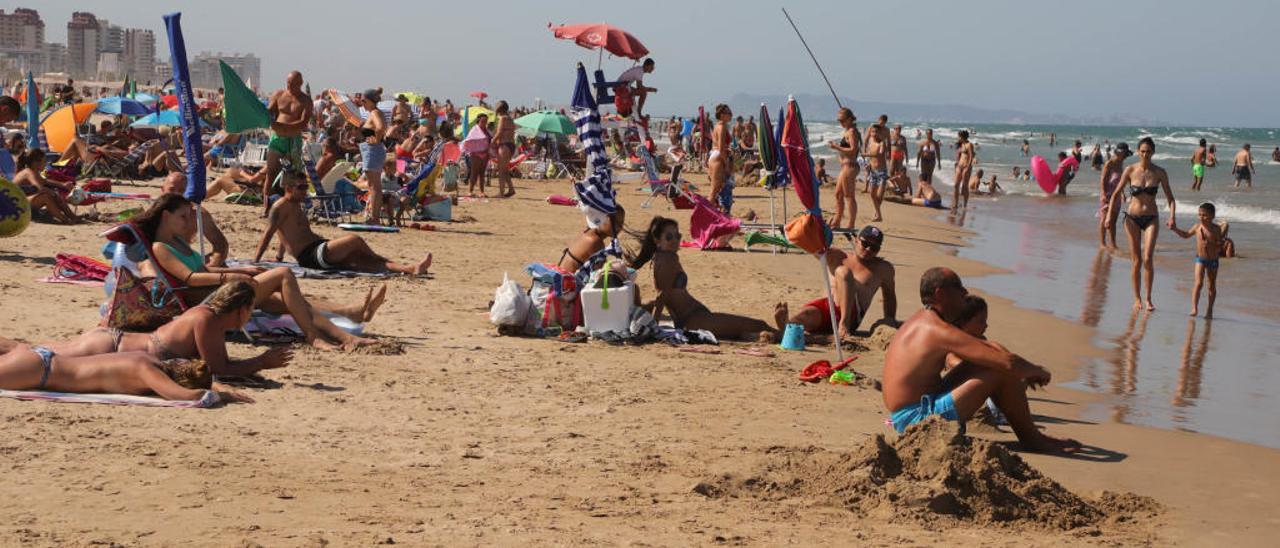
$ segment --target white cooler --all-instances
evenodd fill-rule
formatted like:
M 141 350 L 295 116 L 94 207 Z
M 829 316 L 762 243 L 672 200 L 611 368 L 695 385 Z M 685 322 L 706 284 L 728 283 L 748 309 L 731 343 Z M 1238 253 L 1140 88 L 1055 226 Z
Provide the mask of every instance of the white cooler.
M 590 287 L 581 289 L 579 295 L 583 316 L 584 324 L 588 331 L 597 332 L 615 331 L 620 332 L 629 332 L 630 314 L 634 299 L 635 290 L 633 282 L 628 282 L 625 286 L 616 288 L 602 289 Z M 609 306 L 605 310 L 603 303 L 606 292 Z

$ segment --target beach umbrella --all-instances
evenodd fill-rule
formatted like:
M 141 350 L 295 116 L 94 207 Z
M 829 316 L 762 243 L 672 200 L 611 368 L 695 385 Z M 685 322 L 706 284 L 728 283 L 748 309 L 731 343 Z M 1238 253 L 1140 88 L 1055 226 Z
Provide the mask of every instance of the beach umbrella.
M 589 226 L 595 228 L 602 224 L 607 216 L 617 211 L 616 194 L 612 186 L 612 176 L 608 158 L 601 136 L 600 117 L 583 64 L 577 63 L 577 78 L 572 101 L 572 115 L 579 139 L 583 146 L 587 171 L 585 179 L 574 184 L 579 203 L 579 208 L 584 212 Z
M 26 106 L 26 113 L 28 125 L 28 148 L 35 149 L 40 148 L 39 134 L 39 115 L 40 111 L 38 94 L 34 92 L 37 89 L 35 85 L 32 73 L 28 71 L 26 89 L 24 90 Z M 32 91 L 28 93 L 27 89 Z
M 473 91 L 468 96 L 476 98 L 481 101 L 488 97 L 488 94 L 482 91 Z
M 179 127 L 183 125 L 183 117 L 179 110 L 173 110 L 171 109 L 155 112 L 140 118 L 131 123 L 129 127 L 159 127 L 164 126 Z M 197 117 L 199 125 L 203 128 L 209 128 L 207 123 Z
M 813 165 L 799 107 L 793 98 L 789 97 L 779 146 L 786 161 L 793 188 L 806 210 L 802 215 L 786 224 L 786 234 L 789 241 L 819 258 L 819 263 L 829 302 L 834 302 L 827 266 L 826 256 L 831 244 L 832 235 L 823 218 L 819 200 L 819 183 Z M 834 330 L 839 325 L 834 306 L 829 306 L 832 325 Z M 843 362 L 843 357 L 839 337 L 834 337 L 838 361 Z
M 515 120 L 516 125 L 525 128 L 541 133 L 541 132 L 561 134 L 570 134 L 575 132 L 575 127 L 573 123 L 567 116 L 551 110 L 541 110 L 523 116 Z
M 168 36 L 172 70 L 175 87 L 175 103 L 180 120 L 184 154 L 187 159 L 186 171 L 187 183 L 184 196 L 196 205 L 197 230 L 201 256 L 204 252 L 202 216 L 200 212 L 201 203 L 206 195 L 206 165 L 201 159 L 204 153 L 201 136 L 201 126 L 205 124 L 200 117 L 195 104 L 195 95 L 191 81 L 184 39 L 180 24 L 181 12 L 175 12 L 163 16 Z
M 336 108 L 346 121 L 352 125 L 359 126 L 363 124 L 363 120 L 360 114 L 360 109 L 345 95 L 335 89 L 328 89 L 325 93 Z
M 270 115 L 266 107 L 233 69 L 224 62 L 219 61 L 224 93 L 224 128 L 229 133 L 239 133 L 260 128 L 264 129 L 270 127 Z
M 134 92 L 131 98 L 138 101 L 146 103 L 154 103 L 158 101 L 158 97 L 152 94 L 144 92 Z
M 63 153 L 77 135 L 77 126 L 86 122 L 93 113 L 97 105 L 94 101 L 89 103 L 77 103 L 60 108 L 45 116 L 41 122 L 40 127 L 46 135 L 49 151 Z
M 589 49 L 597 49 L 602 52 L 607 51 L 616 56 L 639 60 L 645 56 L 649 51 L 641 42 L 628 32 L 619 28 L 603 23 L 589 23 L 587 24 L 565 25 L 550 27 L 555 37 L 559 39 L 571 40 L 580 46 Z
M 117 115 L 122 114 L 132 116 L 142 116 L 150 113 L 151 109 L 145 104 L 139 101 L 120 96 L 111 96 L 98 101 L 96 111 L 104 113 Z
M 495 114 L 493 110 L 481 106 L 473 105 L 465 108 L 462 112 L 462 116 L 470 120 L 474 120 L 483 114 L 488 117 L 489 121 L 493 121 L 495 118 Z
M 772 172 L 777 168 L 776 153 L 776 148 L 774 140 L 774 134 L 767 106 L 763 102 L 760 107 L 760 122 L 757 128 L 757 134 L 758 152 L 765 175 L 762 179 L 763 187 L 773 190 L 775 179 Z
M 421 102 L 423 96 L 415 92 L 407 91 L 402 91 L 394 94 L 394 96 L 404 96 L 408 101 L 410 103 L 415 105 Z

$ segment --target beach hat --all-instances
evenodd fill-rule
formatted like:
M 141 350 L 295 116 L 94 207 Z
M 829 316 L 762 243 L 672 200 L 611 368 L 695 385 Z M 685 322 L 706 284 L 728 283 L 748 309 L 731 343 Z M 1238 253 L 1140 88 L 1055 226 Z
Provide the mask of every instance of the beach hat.
M 369 100 L 373 101 L 375 104 L 381 101 L 381 95 L 379 91 L 371 88 L 366 90 L 362 93 L 362 97 Z
M 1128 144 L 1124 142 L 1121 142 L 1115 145 L 1114 149 L 1116 153 L 1123 153 L 1127 156 L 1131 156 L 1132 152 L 1130 149 Z
M 884 236 L 882 231 L 874 226 L 868 225 L 863 227 L 858 234 L 858 238 L 878 245 L 882 244 Z

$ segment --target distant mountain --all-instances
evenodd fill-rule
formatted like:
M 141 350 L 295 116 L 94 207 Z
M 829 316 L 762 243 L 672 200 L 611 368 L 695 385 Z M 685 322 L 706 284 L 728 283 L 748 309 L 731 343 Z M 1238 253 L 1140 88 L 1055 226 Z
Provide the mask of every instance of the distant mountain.
M 1009 109 L 990 109 L 958 104 L 924 104 L 863 101 L 842 97 L 844 105 L 852 108 L 864 126 L 881 114 L 887 114 L 891 121 L 914 123 L 944 122 L 1017 124 L 1034 125 L 1116 125 L 1120 126 L 1165 125 L 1159 122 L 1135 116 L 1118 114 L 1107 116 L 1072 116 L 1057 114 L 1032 113 Z M 830 95 L 799 94 L 794 96 L 808 120 L 832 120 L 838 107 Z M 767 103 L 776 117 L 777 110 L 786 100 L 786 96 L 738 93 L 731 98 L 729 105 L 736 114 L 749 115 L 757 113 L 761 102 Z

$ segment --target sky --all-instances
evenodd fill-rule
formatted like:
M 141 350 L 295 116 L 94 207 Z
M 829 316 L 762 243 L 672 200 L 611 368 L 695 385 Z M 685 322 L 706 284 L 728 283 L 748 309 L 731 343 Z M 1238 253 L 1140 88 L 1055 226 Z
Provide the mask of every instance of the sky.
M 264 90 L 282 87 L 286 71 L 300 69 L 314 89 L 334 87 L 351 92 L 382 85 L 387 91 L 413 90 L 460 101 L 477 89 L 519 105 L 540 99 L 562 105 L 571 95 L 575 62 L 597 66 L 597 53 L 554 38 L 546 25 L 605 21 L 630 31 L 649 48 L 657 69 L 644 80 L 660 91 L 648 99 L 646 112 L 681 113 L 729 99 L 734 94 L 826 93 L 826 87 L 779 8 L 788 9 L 841 96 L 867 101 L 965 105 L 1077 116 L 1128 115 L 1175 124 L 1280 128 L 1280 74 L 1274 26 L 1280 21 L 1280 2 L 1155 0 L 1046 2 L 1005 0 L 878 2 L 815 0 L 804 2 L 745 0 L 648 0 L 636 2 L 541 0 L 433 1 L 333 1 L 207 0 L 196 2 L 145 0 L 21 0 L 6 7 L 36 7 L 46 24 L 46 40 L 64 42 L 71 12 L 84 9 L 121 26 L 153 28 L 158 36 L 158 57 L 169 59 L 161 15 L 180 10 L 189 56 L 202 51 L 252 52 L 262 58 Z M 604 70 L 611 77 L 630 66 L 631 60 L 604 56 Z

